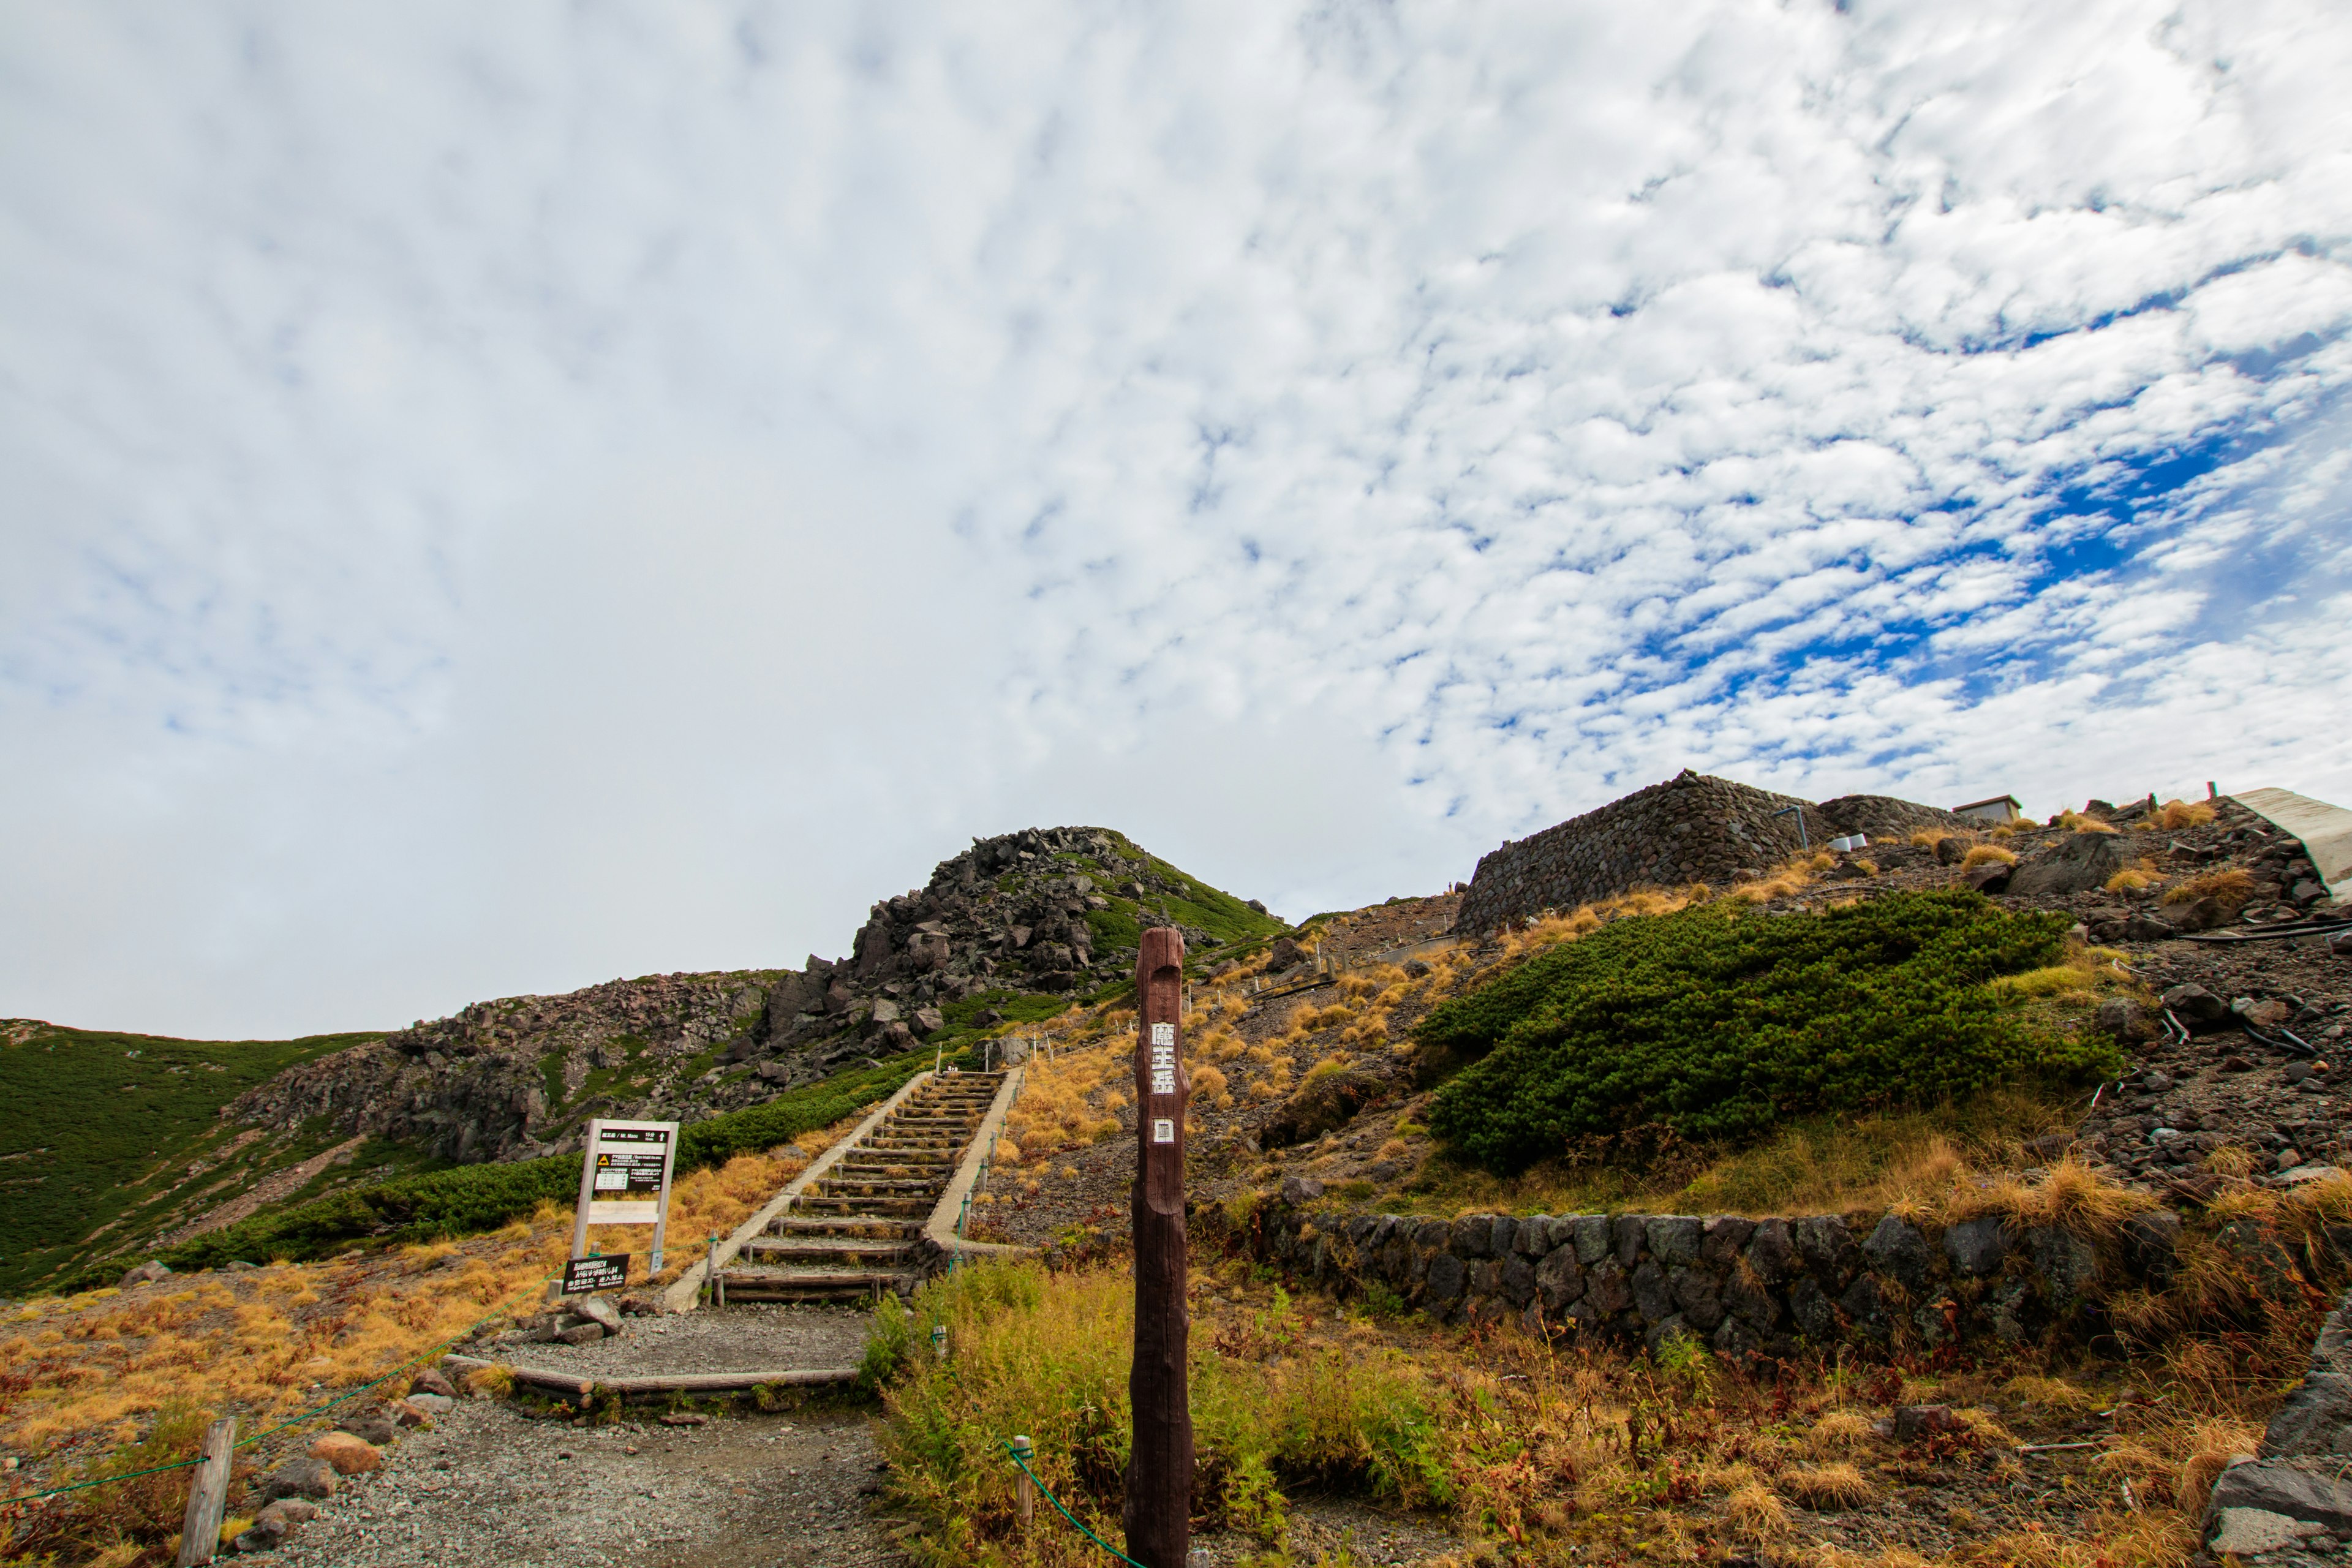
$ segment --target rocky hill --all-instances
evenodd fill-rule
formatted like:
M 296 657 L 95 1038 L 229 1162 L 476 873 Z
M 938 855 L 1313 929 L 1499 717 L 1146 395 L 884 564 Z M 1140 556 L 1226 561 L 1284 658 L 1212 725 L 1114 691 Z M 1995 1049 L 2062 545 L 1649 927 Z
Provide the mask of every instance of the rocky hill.
M 808 958 L 800 968 L 661 974 L 614 980 L 562 995 L 500 997 L 378 1037 L 343 1036 L 302 1048 L 238 1047 L 236 1075 L 202 1071 L 204 1049 L 190 1042 L 144 1042 L 195 1053 L 195 1064 L 147 1063 L 181 1100 L 192 1080 L 225 1089 L 193 1113 L 189 1136 L 72 1188 L 45 1194 L 37 1268 L 18 1287 L 54 1268 L 193 1237 L 269 1205 L 433 1165 L 523 1160 L 576 1151 L 588 1118 L 610 1115 L 695 1122 L 919 1047 L 949 1050 L 1126 985 L 1143 921 L 1180 923 L 1201 958 L 1286 930 L 1262 908 L 1203 883 L 1107 828 L 1066 826 L 991 837 L 937 866 L 926 885 L 876 903 L 844 959 Z M 27 1022 L 13 1028 L 10 1057 L 39 1079 L 65 1030 Z M 92 1062 L 137 1074 L 141 1045 L 93 1035 Z M 100 1098 L 92 1126 L 118 1143 L 148 1143 L 140 1128 L 113 1126 L 115 1099 Z M 124 1214 L 110 1196 L 136 1183 L 140 1200 Z

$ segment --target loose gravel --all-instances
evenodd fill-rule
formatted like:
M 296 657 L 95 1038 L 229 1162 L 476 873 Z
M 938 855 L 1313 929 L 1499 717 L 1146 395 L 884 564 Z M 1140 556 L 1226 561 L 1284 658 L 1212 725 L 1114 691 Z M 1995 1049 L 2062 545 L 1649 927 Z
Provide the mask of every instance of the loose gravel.
M 500 1568 L 575 1568 L 585 1563 L 636 1568 L 709 1561 L 753 1568 L 896 1568 L 907 1561 L 869 1508 L 880 1479 L 873 1418 L 860 1411 L 718 1417 L 699 1426 L 665 1427 L 651 1415 L 593 1429 L 530 1416 L 519 1407 L 478 1399 L 462 1403 L 428 1432 L 415 1433 L 385 1452 L 383 1468 L 352 1479 L 275 1560 L 299 1568 L 449 1568 L 459 1563 L 495 1563 Z
M 562 1343 L 526 1343 L 501 1334 L 460 1348 L 466 1354 L 580 1376 L 614 1377 L 796 1369 L 807 1370 L 856 1365 L 861 1358 L 870 1316 L 863 1308 L 764 1302 L 661 1316 L 626 1318 L 623 1334 L 580 1347 Z

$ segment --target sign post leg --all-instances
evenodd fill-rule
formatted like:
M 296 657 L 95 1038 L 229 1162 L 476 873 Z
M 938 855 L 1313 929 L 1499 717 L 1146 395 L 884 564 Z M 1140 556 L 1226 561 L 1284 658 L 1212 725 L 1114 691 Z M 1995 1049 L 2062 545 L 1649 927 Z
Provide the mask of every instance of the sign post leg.
M 1184 1568 L 1188 1551 L 1194 1450 L 1188 1387 L 1187 1241 L 1184 1200 L 1184 1126 L 1190 1094 L 1181 1046 L 1183 942 L 1180 931 L 1159 927 L 1143 932 L 1138 960 L 1139 1037 L 1137 1061 L 1139 1167 L 1132 1199 L 1135 1280 L 1134 1341 L 1130 1376 L 1133 1434 L 1123 1510 L 1128 1555 L 1149 1568 Z

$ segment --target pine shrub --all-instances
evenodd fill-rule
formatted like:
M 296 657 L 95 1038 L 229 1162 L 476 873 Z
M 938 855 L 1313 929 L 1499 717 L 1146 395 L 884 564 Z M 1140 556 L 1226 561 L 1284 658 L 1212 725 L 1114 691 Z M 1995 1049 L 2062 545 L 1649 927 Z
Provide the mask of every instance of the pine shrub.
M 2108 1071 L 2112 1048 L 2100 1040 L 2055 1038 L 2002 1003 L 1989 982 L 2054 963 L 2069 916 L 2003 911 L 1972 890 L 1947 889 L 1892 895 L 1817 914 L 1766 915 L 1724 902 L 1622 921 L 1543 952 L 1477 991 L 1433 1008 L 1415 1033 L 1434 1058 L 1471 1061 L 1439 1089 L 1430 1124 L 1435 1135 L 1471 1160 L 1504 1174 L 1565 1151 L 1571 1140 L 1655 1124 L 1688 1141 L 1749 1141 L 1786 1118 L 1903 1104 L 1934 1104 L 2011 1080 Z

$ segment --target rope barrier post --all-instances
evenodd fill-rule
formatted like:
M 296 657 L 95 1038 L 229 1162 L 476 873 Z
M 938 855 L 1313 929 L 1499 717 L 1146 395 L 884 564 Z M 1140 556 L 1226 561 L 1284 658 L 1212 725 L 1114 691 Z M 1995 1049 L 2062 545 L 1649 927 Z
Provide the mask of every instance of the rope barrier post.
M 947 1359 L 948 1330 L 944 1323 L 934 1324 L 930 1336 L 936 1361 L 943 1362 Z
M 226 1509 L 226 1496 L 230 1479 L 236 1425 L 234 1416 L 213 1422 L 206 1431 L 200 1460 L 191 1479 L 175 1568 L 190 1568 L 212 1563 L 216 1555 Z
M 1139 1041 L 1135 1059 L 1138 1118 L 1138 1165 L 1131 1202 L 1135 1288 L 1133 1345 L 1129 1384 L 1133 1426 L 1123 1515 L 1129 1554 L 1146 1568 L 1186 1568 L 1195 1452 L 1189 1406 L 1184 1137 L 1190 1088 L 1182 1062 L 1183 942 L 1181 931 L 1163 925 L 1142 932 L 1136 972 Z
M 1024 1531 L 1032 1521 L 1034 1508 L 1034 1487 L 1028 1466 L 1033 1455 L 1031 1439 L 1026 1436 L 1015 1435 L 1013 1440 L 1013 1451 L 1018 1461 L 1019 1476 L 1016 1483 L 1018 1515 Z

